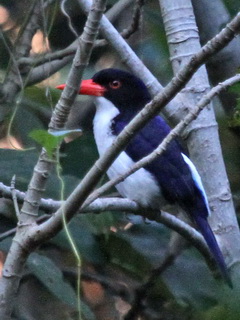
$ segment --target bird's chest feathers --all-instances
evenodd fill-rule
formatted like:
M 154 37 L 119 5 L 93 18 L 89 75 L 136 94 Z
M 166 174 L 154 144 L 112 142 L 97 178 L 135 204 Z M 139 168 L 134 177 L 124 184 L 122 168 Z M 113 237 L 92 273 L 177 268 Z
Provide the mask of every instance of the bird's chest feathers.
M 121 195 L 130 199 L 135 200 L 142 205 L 146 206 L 159 207 L 160 203 L 160 189 L 152 175 L 147 171 L 142 168 L 120 183 L 116 186 Z M 95 139 L 100 156 L 104 154 L 106 151 L 113 143 L 116 138 L 112 131 L 112 121 L 119 113 L 119 111 L 111 102 L 104 98 L 100 97 L 95 100 L 97 109 L 93 124 L 94 124 L 94 133 Z M 113 163 L 107 172 L 110 179 L 114 178 L 122 174 L 134 164 L 133 160 L 129 157 L 124 150 Z
M 111 146 L 115 138 L 115 137 L 112 133 L 112 132 L 111 128 L 113 119 L 119 114 L 118 110 L 111 102 L 106 99 L 102 97 L 98 98 L 95 99 L 96 109 L 97 107 L 96 112 L 93 123 L 94 133 L 94 135 L 98 150 L 100 154 L 101 155 L 105 153 L 107 149 Z

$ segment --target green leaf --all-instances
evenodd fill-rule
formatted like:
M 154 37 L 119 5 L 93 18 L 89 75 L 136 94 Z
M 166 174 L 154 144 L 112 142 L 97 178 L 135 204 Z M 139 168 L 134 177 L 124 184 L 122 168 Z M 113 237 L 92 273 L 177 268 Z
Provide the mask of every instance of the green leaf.
M 53 150 L 58 146 L 59 142 L 59 141 L 58 137 L 55 136 L 44 130 L 32 130 L 34 131 L 30 132 L 29 136 L 37 142 L 43 147 L 45 148 L 50 158 L 51 157 L 52 157 Z
M 36 253 L 32 253 L 28 259 L 27 264 L 28 267 L 43 285 L 53 294 L 61 300 L 72 307 L 77 307 L 77 298 L 76 294 L 74 290 L 70 284 L 64 280 L 61 270 L 48 258 L 42 255 Z
M 45 148 L 49 156 L 52 157 L 52 154 L 54 150 L 65 137 L 72 133 L 78 133 L 82 131 L 79 129 L 75 129 L 73 130 L 69 130 L 51 131 L 49 132 L 45 130 L 34 130 L 28 135 L 37 142 L 43 147 Z
M 59 98 L 59 95 L 57 91 L 53 88 L 45 88 L 37 86 L 31 86 L 24 89 L 24 96 L 23 100 L 24 104 L 29 104 L 28 109 L 33 102 L 36 110 L 41 107 L 47 109 L 51 110 L 57 102 Z

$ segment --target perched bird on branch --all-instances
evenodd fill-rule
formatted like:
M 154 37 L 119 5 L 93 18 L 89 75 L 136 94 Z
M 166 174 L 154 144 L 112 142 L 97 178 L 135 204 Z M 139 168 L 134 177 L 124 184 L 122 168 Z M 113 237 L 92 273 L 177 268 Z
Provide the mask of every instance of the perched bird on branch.
M 207 219 L 210 213 L 207 197 L 200 177 L 193 163 L 183 152 L 178 142 L 174 139 L 168 146 L 164 153 L 148 164 L 134 173 L 116 186 L 117 189 L 122 196 L 135 201 L 145 207 L 150 207 L 158 210 L 163 204 L 168 203 L 177 205 L 186 212 L 203 236 L 226 282 L 232 287 L 232 283 L 224 259 Z M 104 154 L 124 128 L 134 117 L 151 99 L 148 89 L 142 81 L 132 74 L 118 69 L 104 69 L 94 75 L 92 79 L 82 81 L 79 94 L 95 96 L 96 112 L 93 123 L 95 140 L 100 155 Z M 167 123 L 159 116 L 155 116 L 130 140 L 125 150 L 120 153 L 107 172 L 110 179 L 122 174 L 135 163 L 152 152 L 158 146 L 171 130 Z M 65 85 L 61 85 L 56 88 L 64 89 Z

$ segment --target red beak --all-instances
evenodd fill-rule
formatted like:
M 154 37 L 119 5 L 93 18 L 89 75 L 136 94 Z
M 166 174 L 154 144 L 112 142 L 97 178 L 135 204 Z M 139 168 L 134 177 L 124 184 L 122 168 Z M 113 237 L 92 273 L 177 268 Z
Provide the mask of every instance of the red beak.
M 105 88 L 102 86 L 96 83 L 94 83 L 92 79 L 88 79 L 90 80 L 82 80 L 79 92 L 77 93 L 84 95 L 99 96 L 103 96 L 104 92 L 105 92 Z M 55 88 L 62 90 L 64 89 L 66 85 L 64 84 L 60 84 L 62 85 L 59 85 Z

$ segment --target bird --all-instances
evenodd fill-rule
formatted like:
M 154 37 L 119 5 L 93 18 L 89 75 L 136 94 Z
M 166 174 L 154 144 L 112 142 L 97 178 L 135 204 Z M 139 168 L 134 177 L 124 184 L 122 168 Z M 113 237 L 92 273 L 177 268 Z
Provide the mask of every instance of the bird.
M 135 201 L 141 206 L 159 210 L 163 205 L 168 203 L 180 207 L 189 217 L 203 236 L 222 275 L 227 284 L 232 288 L 232 282 L 222 253 L 208 221 L 210 210 L 207 197 L 199 174 L 194 164 L 184 153 L 178 140 L 174 139 L 170 143 L 164 153 L 119 183 L 116 187 L 121 196 Z M 91 79 L 81 81 L 79 94 L 93 96 L 96 107 L 96 113 L 93 122 L 94 137 L 100 157 L 104 154 L 124 128 L 146 104 L 151 101 L 151 96 L 144 82 L 133 74 L 123 70 L 111 68 L 98 71 Z M 119 155 L 107 171 L 107 175 L 111 179 L 121 175 L 135 163 L 152 152 L 170 132 L 171 128 L 161 116 L 157 115 L 148 122 L 129 142 L 125 149 Z M 66 84 L 57 86 L 57 88 L 63 90 Z

